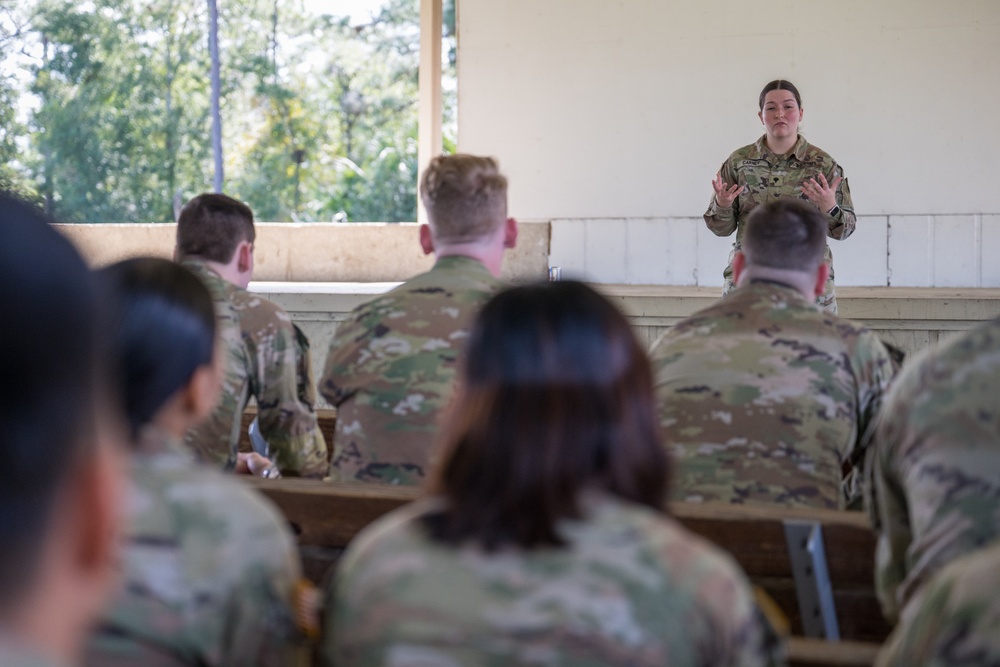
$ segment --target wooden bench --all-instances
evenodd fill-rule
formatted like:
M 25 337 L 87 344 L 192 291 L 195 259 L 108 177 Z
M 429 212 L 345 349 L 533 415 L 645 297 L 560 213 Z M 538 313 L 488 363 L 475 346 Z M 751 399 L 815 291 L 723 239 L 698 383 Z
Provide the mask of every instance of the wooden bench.
M 882 642 L 891 630 L 881 615 L 873 584 L 873 565 L 875 538 L 864 515 L 857 513 L 775 507 L 753 507 L 714 503 L 676 503 L 671 506 L 671 514 L 689 529 L 717 544 L 733 555 L 753 583 L 769 594 L 789 620 L 792 634 L 801 637 L 806 634 L 800 607 L 787 530 L 789 524 L 819 525 L 840 639 L 863 642 Z M 377 485 L 325 483 L 308 480 L 285 479 L 281 480 L 247 480 L 274 502 L 287 517 L 298 539 L 306 574 L 312 581 L 319 583 L 353 537 L 367 525 L 382 515 L 415 499 L 419 494 L 418 489 Z

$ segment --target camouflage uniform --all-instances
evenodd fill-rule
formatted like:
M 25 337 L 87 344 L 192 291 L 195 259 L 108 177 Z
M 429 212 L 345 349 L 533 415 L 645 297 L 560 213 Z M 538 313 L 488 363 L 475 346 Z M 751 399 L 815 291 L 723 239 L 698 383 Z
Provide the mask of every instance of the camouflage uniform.
M 1000 318 L 955 337 L 908 362 L 886 400 L 884 417 L 879 424 L 871 460 L 868 503 L 879 538 L 876 556 L 876 586 L 886 617 L 894 621 L 914 593 L 943 565 L 1000 537 Z
M 580 666 L 604 665 L 741 666 L 774 664 L 778 658 L 772 632 L 757 610 L 747 580 L 729 556 L 664 515 L 593 491 L 583 498 L 584 520 L 562 521 L 559 529 L 569 546 L 525 551 L 508 547 L 490 555 L 470 543 L 457 549 L 430 540 L 419 517 L 435 505 L 434 501 L 422 501 L 398 510 L 370 526 L 349 546 L 329 594 L 323 646 L 327 665 L 507 666 L 511 665 Z
M 898 666 L 950 667 L 956 665 L 1000 665 L 1000 558 L 1000 543 L 954 560 L 928 581 L 927 585 L 919 595 L 919 602 L 907 607 L 901 622 L 879 654 L 876 664 L 881 667 Z
M 235 466 L 243 412 L 251 395 L 256 398 L 260 431 L 268 443 L 270 456 L 280 470 L 319 478 L 326 472 L 327 450 L 314 410 L 316 396 L 310 361 L 308 341 L 286 312 L 276 305 L 228 282 L 199 260 L 187 259 L 182 264 L 199 276 L 208 287 L 215 303 L 225 365 L 220 401 L 212 415 L 205 422 L 189 431 L 185 440 L 200 460 L 217 464 L 231 470 Z
M 5 633 L 0 625 L 0 664 L 4 667 L 63 667 L 62 663 L 58 662 L 32 647 L 27 646 L 18 638 Z
M 422 482 L 430 466 L 440 411 L 450 402 L 455 381 L 457 360 L 463 348 L 474 311 L 503 285 L 477 260 L 463 256 L 448 256 L 438 259 L 433 268 L 380 297 L 355 309 L 339 327 L 331 345 L 319 390 L 338 409 L 330 474 L 334 480 L 416 485 Z
M 860 506 L 859 467 L 870 439 L 869 430 L 894 370 L 889 354 L 871 330 L 819 309 L 794 288 L 768 281 L 754 281 L 739 288 L 728 297 L 686 319 L 662 336 L 650 351 L 656 375 L 658 404 L 666 440 L 676 464 L 675 498 L 679 500 L 711 500 L 738 503 L 772 503 L 828 508 Z
M 302 575 L 291 534 L 280 514 L 254 491 L 215 470 L 194 463 L 181 445 L 154 431 L 147 431 L 133 462 L 134 487 L 129 503 L 129 525 L 122 565 L 124 586 L 89 643 L 86 664 L 96 666 L 170 667 L 177 665 L 289 665 L 299 640 L 293 615 L 294 586 Z
M 843 169 L 825 152 L 809 143 L 800 135 L 796 144 L 787 156 L 776 156 L 766 147 L 766 134 L 753 144 L 743 147 L 732 153 L 720 168 L 721 177 L 726 183 L 744 185 L 745 189 L 734 202 L 731 208 L 721 208 L 717 206 L 714 194 L 704 217 L 709 229 L 718 236 L 728 236 L 736 231 L 736 238 L 724 275 L 724 296 L 735 289 L 733 277 L 733 257 L 741 249 L 745 219 L 755 207 L 783 197 L 795 197 L 808 201 L 801 188 L 801 183 L 822 173 L 830 183 L 837 176 L 843 177 Z M 828 220 L 828 237 L 840 240 L 845 239 L 853 233 L 857 222 L 846 177 L 838 187 L 836 199 L 841 211 Z M 824 256 L 829 272 L 825 293 L 817 299 L 817 304 L 833 313 L 837 312 L 831 249 L 827 245 Z

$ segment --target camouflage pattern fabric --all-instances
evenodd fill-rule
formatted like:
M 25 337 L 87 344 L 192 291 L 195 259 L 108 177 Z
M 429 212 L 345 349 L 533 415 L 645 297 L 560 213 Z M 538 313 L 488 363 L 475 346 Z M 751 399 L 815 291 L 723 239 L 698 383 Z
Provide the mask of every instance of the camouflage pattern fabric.
M 956 558 L 1000 538 L 1000 318 L 953 337 L 935 349 L 929 348 L 907 363 L 886 400 L 884 419 L 879 422 L 870 469 L 868 505 L 878 536 L 876 559 L 876 587 L 887 619 L 895 620 L 907 602 L 935 571 Z
M 785 197 L 796 197 L 808 202 L 808 198 L 802 193 L 801 183 L 822 173 L 829 183 L 837 176 L 843 177 L 843 169 L 825 152 L 809 143 L 800 135 L 796 144 L 787 156 L 776 156 L 766 147 L 766 134 L 753 144 L 741 148 L 731 154 L 721 167 L 719 172 L 726 183 L 743 185 L 745 189 L 728 209 L 717 207 L 714 194 L 704 217 L 709 229 L 718 236 L 728 236 L 735 231 L 736 237 L 724 275 L 724 296 L 735 289 L 733 277 L 733 258 L 742 246 L 745 219 L 755 207 Z M 847 180 L 845 177 L 837 189 L 836 200 L 842 211 L 828 220 L 828 237 L 840 240 L 845 239 L 853 233 L 857 222 Z M 825 293 L 817 298 L 816 304 L 835 315 L 837 311 L 831 249 L 827 245 L 824 256 L 829 272 Z
M 355 309 L 338 328 L 328 355 L 319 390 L 338 409 L 330 474 L 334 480 L 416 485 L 423 481 L 431 463 L 439 416 L 452 397 L 456 373 L 456 363 L 464 347 L 470 323 L 478 307 L 503 285 L 477 260 L 462 256 L 441 257 L 430 271 L 417 276 L 384 295 Z
M 256 399 L 260 431 L 268 443 L 270 457 L 283 473 L 314 477 L 325 476 L 327 464 L 327 447 L 314 410 L 316 396 L 310 361 L 308 340 L 282 308 L 226 281 L 201 261 L 188 259 L 181 263 L 196 273 L 209 288 L 215 305 L 224 364 L 221 396 L 214 412 L 205 422 L 188 432 L 185 441 L 200 460 L 231 470 L 236 463 L 242 416 L 251 395 Z
M 525 551 L 508 547 L 490 555 L 471 544 L 456 549 L 430 540 L 419 517 L 436 506 L 433 500 L 417 502 L 390 514 L 369 527 L 350 545 L 328 593 L 327 620 L 323 642 L 325 664 L 364 667 L 380 665 L 486 666 L 507 667 L 511 665 L 578 666 L 616 665 L 688 667 L 769 665 L 781 663 L 772 631 L 756 608 L 748 582 L 728 555 L 667 517 L 594 491 L 583 499 L 584 520 L 566 520 L 559 525 L 568 547 Z
M 13 636 L 0 625 L 0 664 L 4 667 L 69 667 L 58 662 L 32 647 L 25 646 L 22 640 Z
M 875 335 L 860 325 L 819 309 L 795 289 L 773 282 L 754 281 L 667 331 L 650 349 L 657 383 L 657 399 L 665 438 L 675 462 L 674 496 L 676 500 L 769 503 L 827 508 L 861 507 L 860 466 L 871 438 L 870 429 L 893 373 L 892 358 Z
M 282 516 L 259 494 L 217 471 L 194 463 L 182 446 L 153 431 L 147 431 L 133 462 L 134 487 L 129 503 L 129 523 L 122 565 L 123 590 L 105 614 L 99 629 L 89 642 L 86 664 L 99 667 L 118 666 L 165 667 L 178 665 L 290 665 L 300 639 L 293 614 L 294 587 L 301 575 L 293 539 Z
M 1000 543 L 955 560 L 931 578 L 914 603 L 906 608 L 901 622 L 880 653 L 876 662 L 879 667 L 951 667 L 957 665 L 1000 666 L 1000 559 Z

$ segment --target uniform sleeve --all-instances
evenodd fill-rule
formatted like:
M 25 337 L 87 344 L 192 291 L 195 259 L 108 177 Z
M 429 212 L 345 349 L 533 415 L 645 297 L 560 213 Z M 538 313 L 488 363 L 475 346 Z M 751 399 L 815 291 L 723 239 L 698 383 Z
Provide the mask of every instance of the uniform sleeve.
M 838 176 L 843 177 L 836 194 L 836 200 L 841 212 L 828 219 L 828 236 L 839 241 L 848 238 L 855 230 L 857 221 L 847 179 L 841 167 L 835 163 L 833 169 L 826 176 L 829 183 Z
M 734 201 L 732 206 L 728 208 L 722 208 L 718 206 L 713 192 L 709 206 L 703 217 L 709 229 L 715 234 L 723 237 L 731 235 L 737 228 L 737 221 L 739 217 L 739 197 Z M 731 160 L 726 160 L 720 168 L 719 172 L 726 183 L 733 184 L 738 182 L 737 176 L 731 167 Z
M 340 324 L 333 338 L 327 356 L 322 377 L 319 384 L 320 393 L 334 406 L 339 406 L 356 394 L 363 387 L 371 386 L 385 369 L 383 356 L 372 348 L 373 342 L 381 335 L 380 330 L 385 328 L 379 319 L 379 314 L 383 309 L 376 303 L 366 305 L 364 310 L 350 314 L 351 318 Z
M 997 665 L 1000 658 L 1000 639 L 996 631 L 999 608 L 996 602 L 997 574 L 997 548 L 992 547 L 953 561 L 927 584 L 918 604 L 908 606 L 903 618 L 880 652 L 876 661 L 879 667 L 910 667 L 917 665 L 928 667 L 946 667 L 957 664 Z
M 707 638 L 708 643 L 700 646 L 700 664 L 727 665 L 735 667 L 769 667 L 787 664 L 784 648 L 775 631 L 755 602 L 751 587 L 736 564 L 732 563 L 726 570 L 719 571 L 711 582 L 706 582 L 702 589 L 703 601 L 711 611 L 713 630 Z
M 883 615 L 891 622 L 895 622 L 899 615 L 898 589 L 906 577 L 906 552 L 913 539 L 909 518 L 908 503 L 893 462 L 893 454 L 898 448 L 906 420 L 905 402 L 907 397 L 902 385 L 897 383 L 884 405 L 884 411 L 878 423 L 871 452 L 865 464 L 866 476 L 865 490 L 866 503 L 877 537 L 876 547 L 875 582 L 876 592 L 882 607 Z
M 857 400 L 857 413 L 855 417 L 857 427 L 855 443 L 842 462 L 844 466 L 843 503 L 846 509 L 861 509 L 863 498 L 864 462 L 871 448 L 882 407 L 895 373 L 896 367 L 891 355 L 875 334 L 869 330 L 863 330 L 858 338 L 855 354 L 855 369 Z
M 256 544 L 254 552 L 260 560 L 249 559 L 232 565 L 240 568 L 240 585 L 235 589 L 228 609 L 227 630 L 224 635 L 227 646 L 220 664 L 277 667 L 299 663 L 301 656 L 306 655 L 307 641 L 297 625 L 294 611 L 296 586 L 301 578 L 301 569 L 295 545 L 280 515 L 275 515 L 254 529 L 252 537 Z
M 290 472 L 307 477 L 323 477 L 327 467 L 327 447 L 319 426 L 314 408 L 315 394 L 310 367 L 308 340 L 284 312 L 279 312 L 274 334 L 256 341 L 254 347 L 254 368 L 252 389 L 257 400 L 260 431 L 268 443 L 270 456 L 282 472 Z

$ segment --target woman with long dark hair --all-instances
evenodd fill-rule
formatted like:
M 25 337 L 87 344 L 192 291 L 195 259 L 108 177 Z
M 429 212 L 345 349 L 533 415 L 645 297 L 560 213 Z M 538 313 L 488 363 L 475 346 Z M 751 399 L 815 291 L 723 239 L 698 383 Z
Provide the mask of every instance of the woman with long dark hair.
M 122 568 L 123 588 L 89 644 L 86 665 L 287 665 L 299 638 L 293 614 L 293 596 L 301 571 L 288 525 L 273 507 L 251 489 L 211 468 L 196 464 L 181 443 L 186 430 L 212 412 L 219 390 L 219 372 L 215 364 L 216 324 L 213 302 L 201 281 L 187 269 L 166 260 L 140 257 L 113 265 L 98 273 L 115 299 L 116 327 L 108 333 L 118 352 L 124 406 L 134 445 L 132 473 L 134 488 L 128 504 L 129 522 Z
M 664 511 L 670 466 L 659 437 L 650 366 L 627 321 L 612 304 L 582 283 L 563 282 L 512 288 L 485 304 L 471 330 L 456 403 L 445 426 L 440 461 L 428 497 L 389 515 L 364 531 L 349 548 L 333 584 L 324 643 L 329 665 L 406 664 L 465 665 L 521 664 L 748 665 L 769 664 L 769 645 L 746 580 L 728 556 L 681 527 Z

